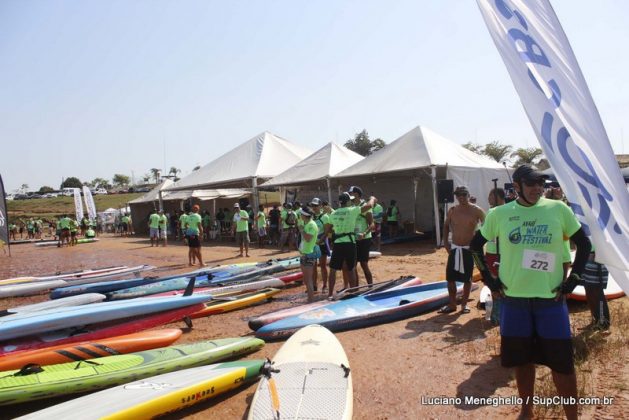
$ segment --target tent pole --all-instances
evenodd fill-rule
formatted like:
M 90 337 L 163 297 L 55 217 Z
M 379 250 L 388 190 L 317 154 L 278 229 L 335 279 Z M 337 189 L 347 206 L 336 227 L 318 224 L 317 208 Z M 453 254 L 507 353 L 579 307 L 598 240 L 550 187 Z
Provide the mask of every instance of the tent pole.
M 158 192 L 159 210 L 164 210 L 163 201 L 162 191 L 161 190 L 159 191 Z
M 252 196 L 253 202 L 252 209 L 254 212 L 254 214 L 257 214 L 257 212 L 259 201 L 257 183 L 257 177 L 254 176 L 252 179 L 252 192 L 253 198 Z
M 418 179 L 414 177 L 413 181 L 414 191 L 414 199 L 413 214 L 413 218 L 414 228 L 416 231 L 417 221 L 417 213 L 416 209 L 417 201 L 417 195 Z
M 332 200 L 331 185 L 331 181 L 329 177 L 326 177 L 327 187 L 328 198 L 328 202 L 331 206 Z
M 439 226 L 439 218 L 438 197 L 437 192 L 436 165 L 431 165 L 431 175 L 433 190 L 433 209 L 434 213 L 435 231 L 436 245 L 438 248 L 441 244 L 441 234 Z

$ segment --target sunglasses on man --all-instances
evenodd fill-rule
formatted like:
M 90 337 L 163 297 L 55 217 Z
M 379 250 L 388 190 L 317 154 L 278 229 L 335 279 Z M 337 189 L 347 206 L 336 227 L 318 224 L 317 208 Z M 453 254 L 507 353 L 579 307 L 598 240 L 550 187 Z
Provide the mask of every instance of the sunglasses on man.
M 525 185 L 528 187 L 540 186 L 544 186 L 545 184 L 545 179 L 543 178 L 537 178 L 539 179 L 529 180 L 523 180 L 524 185 Z

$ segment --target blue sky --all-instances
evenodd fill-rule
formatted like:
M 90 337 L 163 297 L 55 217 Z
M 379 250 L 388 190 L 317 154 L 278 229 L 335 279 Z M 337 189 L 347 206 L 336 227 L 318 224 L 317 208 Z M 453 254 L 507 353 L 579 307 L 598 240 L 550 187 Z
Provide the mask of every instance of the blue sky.
M 411 1 L 231 1 L 3 0 L 0 4 L 0 133 L 3 157 L 0 171 L 9 192 L 26 182 L 32 190 L 47 185 L 58 187 L 63 177 L 76 176 L 85 181 L 121 173 L 140 179 L 151 167 L 180 168 L 185 176 L 196 164 L 203 165 L 266 129 L 315 150 L 331 140 L 341 143 L 363 129 L 389 143 L 417 125 L 423 125 L 459 143 L 499 141 L 519 147 L 539 146 L 474 0 Z M 629 153 L 629 84 L 627 80 L 629 33 L 629 2 L 620 0 L 586 1 L 551 1 L 576 54 L 616 153 Z

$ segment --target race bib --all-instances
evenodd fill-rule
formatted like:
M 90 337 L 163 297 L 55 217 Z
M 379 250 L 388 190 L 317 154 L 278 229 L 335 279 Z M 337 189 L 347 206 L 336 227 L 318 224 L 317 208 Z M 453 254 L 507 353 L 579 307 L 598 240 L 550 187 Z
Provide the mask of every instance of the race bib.
M 524 250 L 522 261 L 522 268 L 542 272 L 554 272 L 555 268 L 555 261 L 556 257 L 554 253 L 532 250 Z

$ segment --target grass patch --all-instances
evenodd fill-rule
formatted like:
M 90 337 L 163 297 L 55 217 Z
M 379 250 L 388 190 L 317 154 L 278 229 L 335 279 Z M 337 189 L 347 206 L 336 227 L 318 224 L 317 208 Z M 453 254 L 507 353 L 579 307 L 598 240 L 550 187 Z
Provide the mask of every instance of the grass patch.
M 74 214 L 75 210 L 73 197 L 59 196 L 61 197 L 24 200 L 11 200 L 7 201 L 9 219 L 12 221 L 18 218 L 29 218 L 31 217 L 44 218 L 56 217 L 61 214 Z M 131 193 L 129 194 L 119 194 L 95 195 L 94 200 L 97 212 L 103 211 L 109 208 L 125 208 L 128 202 L 143 195 L 143 193 Z

